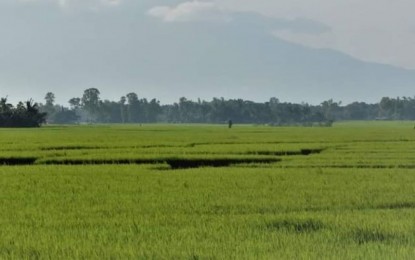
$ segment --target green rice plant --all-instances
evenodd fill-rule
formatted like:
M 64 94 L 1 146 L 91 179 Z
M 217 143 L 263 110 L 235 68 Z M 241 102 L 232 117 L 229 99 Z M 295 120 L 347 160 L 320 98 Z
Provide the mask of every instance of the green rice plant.
M 198 259 L 411 259 L 415 253 L 415 201 L 414 197 L 415 165 L 414 155 L 415 139 L 411 122 L 349 122 L 336 124 L 331 128 L 307 128 L 236 125 L 231 129 L 218 125 L 152 125 L 50 126 L 38 129 L 0 129 L 0 259 Z M 172 167 L 174 163 L 186 164 L 193 167 Z

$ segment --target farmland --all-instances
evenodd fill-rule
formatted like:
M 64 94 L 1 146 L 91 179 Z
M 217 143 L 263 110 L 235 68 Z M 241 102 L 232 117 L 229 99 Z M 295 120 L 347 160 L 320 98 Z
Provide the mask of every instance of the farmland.
M 336 258 L 359 259 L 408 259 L 415 255 L 415 133 L 412 122 L 348 122 L 335 124 L 332 128 L 301 127 L 237 126 L 230 130 L 223 125 L 148 125 L 48 126 L 38 129 L 0 129 L 0 259 L 118 258 L 123 259 L 307 259 Z

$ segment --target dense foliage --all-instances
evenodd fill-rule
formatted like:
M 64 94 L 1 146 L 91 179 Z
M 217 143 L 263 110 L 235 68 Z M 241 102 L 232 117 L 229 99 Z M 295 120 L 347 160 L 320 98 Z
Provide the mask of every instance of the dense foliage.
M 7 103 L 7 99 L 3 97 L 0 101 L 0 127 L 39 127 L 43 123 L 45 123 L 46 119 L 46 113 L 39 112 L 39 109 L 37 104 L 30 101 L 24 102 L 19 102 L 15 108 L 12 104 Z
M 163 105 L 156 99 L 147 100 L 146 98 L 141 98 L 134 92 L 121 97 L 119 101 L 104 100 L 100 99 L 100 91 L 95 88 L 84 90 L 83 96 L 69 99 L 69 107 L 55 104 L 55 95 L 50 92 L 45 95 L 45 104 L 40 104 L 39 108 L 41 112 L 47 113 L 47 122 L 57 124 L 69 124 L 85 122 L 94 123 L 224 123 L 231 119 L 234 123 L 267 124 L 281 126 L 285 125 L 322 126 L 330 126 L 334 121 L 351 120 L 415 120 L 415 98 L 408 97 L 398 98 L 383 97 L 378 104 L 369 104 L 362 102 L 355 102 L 347 105 L 331 100 L 325 101 L 318 105 L 312 105 L 305 103 L 298 104 L 287 102 L 282 102 L 276 98 L 272 98 L 268 101 L 262 103 L 239 99 L 214 98 L 210 101 L 200 100 L 194 101 L 181 97 L 177 103 Z
M 48 93 L 46 97 L 46 105 L 41 108 L 49 114 L 48 121 L 55 123 L 93 122 L 108 123 L 223 123 L 231 120 L 235 123 L 246 123 L 280 125 L 303 125 L 308 126 L 315 125 L 330 126 L 333 121 L 348 120 L 415 120 L 415 99 L 407 97 L 394 99 L 390 98 L 384 98 L 377 104 L 369 104 L 362 102 L 355 102 L 344 106 L 339 102 L 328 100 L 318 105 L 312 105 L 305 103 L 298 104 L 287 102 L 282 102 L 276 98 L 272 98 L 267 102 L 262 103 L 238 99 L 215 98 L 210 101 L 201 100 L 193 101 L 182 97 L 177 103 L 163 105 L 156 99 L 148 100 L 144 98 L 140 99 L 136 93 L 130 93 L 121 97 L 119 101 L 100 100 L 100 90 L 94 88 L 86 90 L 81 98 L 73 98 L 69 100 L 70 108 L 64 108 L 51 102 L 50 97 L 53 93 Z M 66 110 L 66 114 L 56 112 Z

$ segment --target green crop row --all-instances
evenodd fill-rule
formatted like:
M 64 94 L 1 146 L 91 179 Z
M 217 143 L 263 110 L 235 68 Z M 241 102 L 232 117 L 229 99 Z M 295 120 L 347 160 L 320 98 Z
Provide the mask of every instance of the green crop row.
M 415 153 L 415 133 L 412 122 L 349 122 L 336 124 L 331 128 L 278 127 L 237 125 L 231 129 L 218 125 L 155 125 L 49 126 L 38 129 L 0 129 L 0 259 L 411 259 L 415 253 Z
M 205 168 L 168 172 L 158 172 L 150 166 L 21 166 L 17 167 L 0 167 L 0 194 L 2 201 L 0 239 L 0 259 L 47 258 L 199 258 L 266 259 L 289 258 L 359 258 L 364 259 L 395 258 L 411 258 L 415 252 L 414 193 L 415 170 L 380 169 L 372 170 L 319 169 Z

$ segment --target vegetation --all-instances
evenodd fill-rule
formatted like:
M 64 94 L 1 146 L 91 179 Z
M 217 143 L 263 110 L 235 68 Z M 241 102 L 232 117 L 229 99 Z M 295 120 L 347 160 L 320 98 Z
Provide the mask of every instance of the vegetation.
M 8 103 L 6 98 L 0 98 L 0 127 L 38 127 L 46 121 L 46 113 L 39 112 L 38 105 L 32 101 L 28 101 L 24 103 L 20 101 L 15 108 L 13 105 Z
M 69 108 L 55 103 L 55 95 L 50 92 L 45 95 L 45 103 L 39 106 L 40 111 L 47 114 L 47 122 L 53 124 L 96 123 L 206 123 L 223 124 L 231 121 L 237 124 L 266 124 L 278 126 L 300 125 L 305 126 L 331 126 L 334 121 L 355 120 L 415 120 L 415 99 L 407 97 L 393 99 L 384 97 L 378 104 L 367 104 L 363 102 L 355 102 L 344 106 L 339 102 L 328 100 L 318 105 L 311 105 L 306 103 L 296 104 L 281 101 L 276 98 L 272 98 L 267 102 L 261 103 L 238 99 L 225 100 L 224 98 L 215 98 L 210 101 L 192 101 L 183 97 L 176 103 L 169 105 L 162 105 L 156 98 L 149 101 L 145 98 L 141 98 L 134 92 L 121 97 L 119 101 L 101 100 L 99 89 L 91 88 L 85 90 L 81 98 L 77 97 L 69 99 Z
M 336 124 L 331 128 L 307 128 L 236 125 L 230 130 L 227 125 L 188 126 L 184 125 L 122 125 L 48 126 L 37 129 L 0 129 L 0 195 L 2 203 L 0 214 L 0 258 L 11 259 L 113 258 L 200 259 L 317 259 L 325 258 L 378 259 L 410 259 L 415 253 L 415 201 L 413 196 L 415 176 L 414 131 L 410 122 L 350 122 Z M 206 162 L 175 168 L 170 163 L 197 162 Z M 225 165 L 208 164 L 216 161 L 231 162 Z

